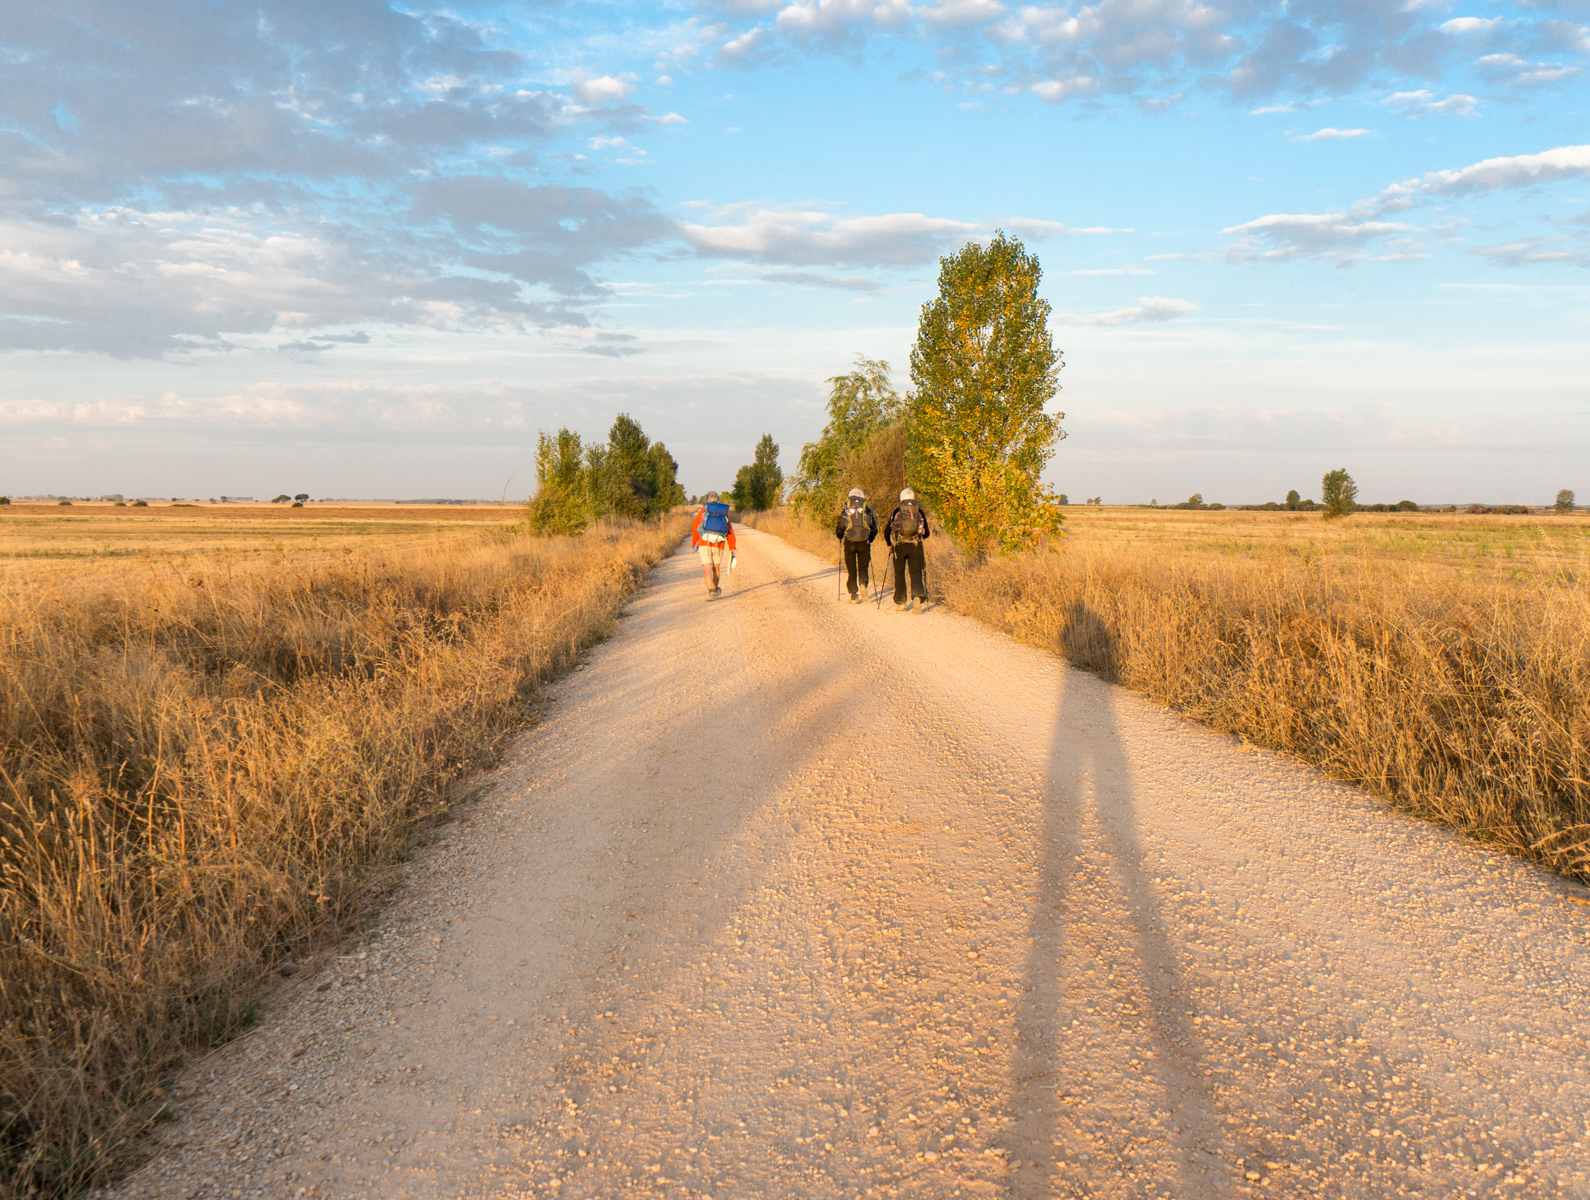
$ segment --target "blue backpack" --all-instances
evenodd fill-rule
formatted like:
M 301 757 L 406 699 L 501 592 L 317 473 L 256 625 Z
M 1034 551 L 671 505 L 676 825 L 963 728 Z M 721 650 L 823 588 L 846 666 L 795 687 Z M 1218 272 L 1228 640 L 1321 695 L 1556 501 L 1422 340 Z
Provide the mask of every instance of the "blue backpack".
M 706 512 L 699 527 L 700 534 L 714 534 L 724 538 L 729 532 L 728 516 L 730 509 L 728 504 L 717 502 L 706 502 L 705 507 Z

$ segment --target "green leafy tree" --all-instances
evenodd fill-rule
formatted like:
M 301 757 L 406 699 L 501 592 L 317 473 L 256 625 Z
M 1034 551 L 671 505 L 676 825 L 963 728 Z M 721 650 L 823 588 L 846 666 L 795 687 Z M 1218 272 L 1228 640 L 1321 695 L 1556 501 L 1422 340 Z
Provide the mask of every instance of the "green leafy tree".
M 912 395 L 910 401 L 911 469 L 920 493 L 951 535 L 979 557 L 1033 547 L 1060 530 L 1062 516 L 1056 495 L 1038 479 L 1063 434 L 1058 416 L 1044 411 L 1058 390 L 1057 375 L 1063 364 L 1046 327 L 1051 307 L 1036 294 L 1041 275 L 1038 259 L 1000 231 L 986 248 L 972 243 L 940 261 L 938 296 L 923 307 L 911 356 Z
M 538 489 L 527 505 L 530 530 L 539 536 L 572 535 L 582 532 L 592 518 L 594 509 L 585 463 L 584 450 L 579 434 L 563 428 L 554 437 L 544 432 L 539 433 L 536 460 Z
M 1560 513 L 1572 511 L 1575 506 L 1575 494 L 1572 490 L 1564 488 L 1557 492 L 1554 506 L 1556 511 Z
M 839 508 L 842 495 L 854 484 L 848 481 L 847 466 L 865 451 L 869 442 L 876 434 L 901 420 L 905 404 L 890 382 L 890 367 L 886 361 L 869 359 L 858 353 L 853 372 L 830 378 L 829 419 L 816 441 L 803 447 L 788 498 L 793 507 L 811 520 L 826 523 Z
M 734 486 L 730 493 L 731 501 L 736 509 L 742 512 L 762 511 L 776 506 L 782 498 L 783 475 L 777 461 L 779 449 L 770 434 L 764 434 L 756 446 L 753 463 L 739 468 Z
M 677 464 L 661 442 L 652 442 L 628 414 L 620 414 L 611 428 L 608 443 L 583 444 L 578 434 L 562 428 L 554 438 L 544 432 L 539 435 L 536 462 L 538 489 L 527 505 L 530 531 L 543 536 L 579 534 L 595 519 L 610 515 L 639 520 L 653 519 L 685 501 L 683 488 L 677 483 Z
M 1285 504 L 1289 510 L 1296 510 L 1301 501 L 1301 497 L 1299 493 L 1295 488 L 1287 492 L 1285 500 Z
M 1357 486 L 1346 470 L 1342 468 L 1329 471 L 1322 477 L 1321 490 L 1321 497 L 1326 519 L 1335 519 L 1351 514 L 1356 507 Z

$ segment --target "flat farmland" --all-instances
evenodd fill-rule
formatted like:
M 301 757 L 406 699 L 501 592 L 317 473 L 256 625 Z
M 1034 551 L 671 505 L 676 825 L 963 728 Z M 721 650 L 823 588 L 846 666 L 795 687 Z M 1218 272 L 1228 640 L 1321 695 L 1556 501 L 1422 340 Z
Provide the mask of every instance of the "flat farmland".
M 1159 559 L 1286 561 L 1327 566 L 1334 574 L 1378 577 L 1427 573 L 1431 579 L 1539 581 L 1579 584 L 1590 578 L 1590 513 L 1510 515 L 1418 513 L 1357 513 L 1343 520 L 1325 521 L 1319 512 L 1252 512 L 1072 506 L 1066 514 L 1066 550 L 1078 557 L 1143 553 Z
M 69 569 L 93 566 L 110 575 L 155 564 L 228 563 L 239 565 L 287 554 L 299 559 L 379 546 L 383 550 L 421 549 L 454 535 L 507 527 L 523 517 L 519 505 L 317 504 L 299 508 L 265 504 L 117 506 L 88 504 L 15 503 L 0 507 L 0 586 L 16 580 L 36 580 Z

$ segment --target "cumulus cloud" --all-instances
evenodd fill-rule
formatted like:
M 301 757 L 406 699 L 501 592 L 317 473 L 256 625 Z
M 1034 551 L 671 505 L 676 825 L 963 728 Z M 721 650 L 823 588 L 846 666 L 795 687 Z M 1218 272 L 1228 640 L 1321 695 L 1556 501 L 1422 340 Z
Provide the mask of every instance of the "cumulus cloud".
M 1496 29 L 1502 25 L 1503 21 L 1501 17 L 1491 18 L 1461 17 L 1446 21 L 1439 26 L 1440 31 L 1452 35 L 1465 35 L 1486 32 Z
M 573 86 L 574 93 L 582 104 L 593 106 L 609 105 L 623 102 L 630 93 L 630 85 L 623 80 L 610 76 L 575 80 Z
M 1333 127 L 1327 127 L 1310 134 L 1295 136 L 1292 140 L 1300 142 L 1332 141 L 1337 140 L 1350 140 L 1374 135 L 1374 131 L 1362 128 L 1346 129 L 1341 129 Z
M 1163 297 L 1141 297 L 1137 305 L 1105 313 L 1090 315 L 1065 314 L 1059 320 L 1066 322 L 1105 327 L 1122 326 L 1149 323 L 1163 323 L 1197 310 L 1197 305 L 1184 299 Z
M 0 131 L 0 347 L 97 351 L 122 356 L 174 354 L 276 330 L 291 353 L 315 355 L 336 344 L 315 331 L 355 323 L 503 329 L 582 325 L 584 308 L 604 294 L 591 266 L 671 236 L 674 225 L 632 197 L 579 189 L 544 194 L 514 181 L 544 145 L 599 120 L 608 144 L 644 161 L 623 133 L 684 122 L 676 113 L 657 118 L 627 102 L 628 78 L 587 76 L 572 84 L 573 98 L 533 83 L 531 63 L 456 13 L 394 8 L 384 0 L 346 0 L 318 11 L 289 0 L 193 7 L 178 0 L 148 0 L 134 6 L 40 8 L 21 21 L 0 17 Z M 447 178 L 472 159 L 491 176 Z

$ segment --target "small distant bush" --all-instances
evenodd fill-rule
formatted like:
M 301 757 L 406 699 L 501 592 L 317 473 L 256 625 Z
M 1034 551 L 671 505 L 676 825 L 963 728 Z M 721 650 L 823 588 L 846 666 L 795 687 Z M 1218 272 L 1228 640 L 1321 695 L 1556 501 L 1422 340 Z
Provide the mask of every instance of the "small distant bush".
M 74 503 L 70 500 L 62 499 L 58 501 L 58 505 L 63 506 L 70 506 Z
M 145 500 L 139 499 L 132 502 L 132 507 L 147 507 L 149 503 Z
M 1395 505 L 1395 510 L 1405 512 L 1415 512 L 1419 510 L 1419 506 L 1414 502 L 1410 500 L 1401 500 Z
M 1572 490 L 1564 488 L 1558 491 L 1555 498 L 1554 509 L 1559 512 L 1568 512 L 1574 510 L 1576 497 Z
M 1057 504 L 1064 506 L 1069 506 L 1069 499 L 1067 494 L 1062 493 L 1057 496 Z
M 295 508 L 300 508 L 304 507 L 304 503 L 301 501 L 295 500 L 290 507 Z
M 0 496 L 0 505 L 11 505 L 11 500 L 9 496 Z

